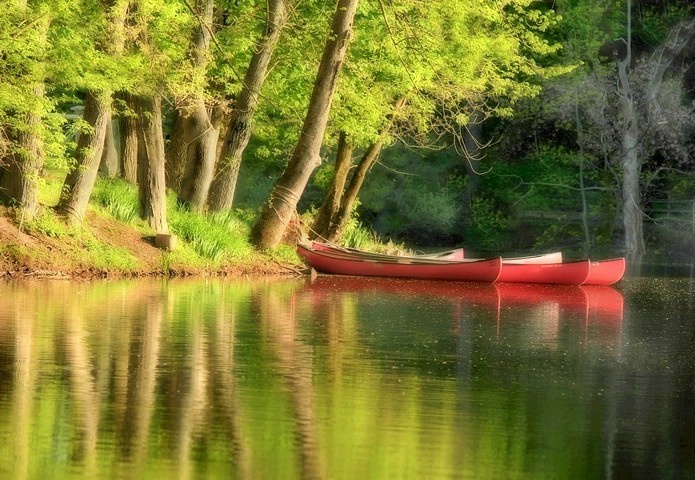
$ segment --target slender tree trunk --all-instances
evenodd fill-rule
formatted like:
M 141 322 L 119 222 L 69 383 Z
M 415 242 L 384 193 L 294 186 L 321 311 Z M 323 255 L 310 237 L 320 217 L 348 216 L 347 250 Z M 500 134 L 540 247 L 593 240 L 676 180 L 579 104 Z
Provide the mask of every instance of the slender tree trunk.
M 221 211 L 231 209 L 243 153 L 249 141 L 252 130 L 251 122 L 258 104 L 260 91 L 266 77 L 270 61 L 288 17 L 284 0 L 270 0 L 268 4 L 268 18 L 264 35 L 257 44 L 245 76 L 242 90 L 236 100 L 230 121 L 224 137 L 223 146 L 212 183 L 208 201 L 208 206 L 211 211 Z
M 138 117 L 138 138 L 139 154 L 138 169 L 141 216 L 156 233 L 168 233 L 166 209 L 166 196 L 164 146 L 161 109 L 161 97 L 155 93 L 153 96 L 142 96 L 136 97 L 136 102 Z
M 631 0 L 627 1 L 627 50 L 625 58 L 618 62 L 618 93 L 622 111 L 622 123 L 620 161 L 622 173 L 622 189 L 623 223 L 626 253 L 630 255 L 642 255 L 645 251 L 643 232 L 643 223 L 641 205 L 641 191 L 639 182 L 642 163 L 640 154 L 639 131 L 639 121 L 637 107 L 631 85 L 628 71 L 632 62 L 631 41 Z
M 323 236 L 328 242 L 336 242 L 342 235 L 352 213 L 353 207 L 367 174 L 377 159 L 392 126 L 393 117 L 406 103 L 406 97 L 401 95 L 396 102 L 389 123 L 382 127 L 377 141 L 368 147 L 357 166 L 355 171 L 345 192 L 342 197 L 340 207 L 337 213 L 332 216 L 330 226 Z
M 353 207 L 367 174 L 375 162 L 379 155 L 383 146 L 383 138 L 380 138 L 378 141 L 370 145 L 358 164 L 343 197 L 339 211 L 333 218 L 325 239 L 330 242 L 335 242 L 340 239 L 347 224 L 351 216 Z
M 574 111 L 575 117 L 575 122 L 577 133 L 577 141 L 579 149 L 579 177 L 580 191 L 582 206 L 582 222 L 584 237 L 584 254 L 588 256 L 591 246 L 591 239 L 589 221 L 589 209 L 586 189 L 585 186 L 585 179 L 584 140 L 584 133 L 579 110 L 579 100 L 575 99 Z
M 78 143 L 76 164 L 68 174 L 65 180 L 59 202 L 56 208 L 58 212 L 66 216 L 72 223 L 79 224 L 83 221 L 95 181 L 103 150 L 105 134 L 110 114 L 109 96 L 105 94 L 100 95 L 95 92 L 88 92 L 85 104 L 83 119 L 92 127 L 91 131 L 81 133 Z
M 320 238 L 326 239 L 332 222 L 336 219 L 339 212 L 342 198 L 349 171 L 352 164 L 352 158 L 353 146 L 347 140 L 346 132 L 341 132 L 339 137 L 338 148 L 334 170 L 334 174 L 329 188 L 317 213 L 309 233 L 309 238 L 313 239 Z
M 189 133 L 191 129 L 191 120 L 190 116 L 184 114 L 182 109 L 176 108 L 173 113 L 173 122 L 170 141 L 166 150 L 166 176 L 167 186 L 178 193 L 180 191 L 188 156 Z
M 16 151 L 3 159 L 5 164 L 0 166 L 2 173 L 0 177 L 0 199 L 15 200 L 21 209 L 23 220 L 29 220 L 37 214 L 38 208 L 38 183 L 44 163 L 43 142 L 42 136 L 45 89 L 44 75 L 45 64 L 40 60 L 35 69 L 35 73 L 29 88 L 31 95 L 30 105 L 23 115 L 22 128 L 10 133 L 11 137 L 8 142 L 16 143 L 18 147 Z M 51 20 L 48 16 L 44 16 L 34 25 L 38 33 L 36 42 L 39 49 L 45 49 Z M 27 0 L 18 0 L 20 8 L 27 10 Z
M 44 162 L 43 147 L 43 141 L 40 134 L 42 122 L 41 107 L 37 107 L 25 115 L 25 125 L 22 131 L 16 134 L 16 141 L 19 147 L 18 151 L 7 157 L 7 165 L 2 166 L 4 170 L 0 182 L 0 198 L 16 201 L 22 210 L 25 220 L 31 220 L 38 212 L 38 183 Z M 37 104 L 41 103 L 44 97 L 45 87 L 43 82 L 36 82 L 32 89 Z
M 308 110 L 299 138 L 288 165 L 272 192 L 259 220 L 252 229 L 252 242 L 260 248 L 268 248 L 276 246 L 280 241 L 292 216 L 296 210 L 296 206 L 312 172 L 320 162 L 319 154 L 338 77 L 348 46 L 358 0 L 339 0 L 329 35 L 319 67 Z
M 92 129 L 88 132 L 83 132 L 79 137 L 76 164 L 68 174 L 64 183 L 60 199 L 56 209 L 74 223 L 79 224 L 83 221 L 89 199 L 92 193 L 103 151 L 105 137 L 111 114 L 112 91 L 106 90 L 98 91 L 94 90 L 87 92 L 84 114 L 83 118 Z M 98 48 L 106 55 L 114 57 L 121 55 L 124 48 L 125 36 L 125 21 L 128 4 L 128 0 L 106 0 L 102 3 L 107 17 L 107 33 Z

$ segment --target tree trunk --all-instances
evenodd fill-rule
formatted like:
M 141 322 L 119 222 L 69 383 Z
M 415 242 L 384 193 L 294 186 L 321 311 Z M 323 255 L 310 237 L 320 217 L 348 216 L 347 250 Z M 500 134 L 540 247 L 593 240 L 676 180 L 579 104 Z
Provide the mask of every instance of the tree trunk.
M 37 108 L 25 114 L 25 128 L 16 134 L 16 140 L 20 150 L 7 157 L 7 165 L 2 166 L 4 171 L 0 181 L 0 198 L 16 201 L 21 208 L 25 220 L 31 220 L 38 212 L 38 182 L 44 162 L 43 143 L 40 133 L 42 122 L 41 107 Z M 36 82 L 32 89 L 36 102 L 40 103 L 43 99 L 45 90 L 44 82 Z
M 138 117 L 138 143 L 139 149 L 138 162 L 139 192 L 141 212 L 141 216 L 156 233 L 167 233 L 166 196 L 164 146 L 161 109 L 161 97 L 155 93 L 153 96 L 139 96 L 135 98 L 136 110 Z
M 377 141 L 368 147 L 356 168 L 352 176 L 346 191 L 342 196 L 340 208 L 336 214 L 332 216 L 330 226 L 323 236 L 328 242 L 336 242 L 342 235 L 351 215 L 353 207 L 367 174 L 375 162 L 379 155 L 388 134 L 392 126 L 393 117 L 406 103 L 406 97 L 401 95 L 396 102 L 389 123 L 382 127 Z
M 631 0 L 627 1 L 627 49 L 625 57 L 618 62 L 618 94 L 622 111 L 622 123 L 620 161 L 622 176 L 622 195 L 624 240 L 627 255 L 640 255 L 645 253 L 642 212 L 640 205 L 641 199 L 641 191 L 639 182 L 642 163 L 640 153 L 638 112 L 628 72 L 632 61 L 631 48 Z
M 214 171 L 216 147 L 219 130 L 214 128 L 203 100 L 195 100 L 193 106 L 193 114 L 185 122 L 188 126 L 183 138 L 192 137 L 186 149 L 185 167 L 178 192 L 180 199 L 187 203 L 192 211 L 202 212 L 204 208 Z
M 0 164 L 0 168 L 4 171 L 0 177 L 0 198 L 16 201 L 22 211 L 23 220 L 31 220 L 38 212 L 38 183 L 44 163 L 43 142 L 42 135 L 45 88 L 44 75 L 45 66 L 42 60 L 35 66 L 36 74 L 29 87 L 32 99 L 29 108 L 22 114 L 23 118 L 21 130 L 10 132 L 12 143 L 16 143 L 19 148 L 14 152 L 4 158 L 6 165 Z M 36 47 L 41 50 L 45 49 L 51 20 L 49 16 L 44 16 L 36 22 L 34 28 L 38 31 Z M 27 9 L 27 0 L 18 0 L 21 9 Z
M 204 208 L 214 168 L 218 132 L 214 129 L 202 93 L 195 93 L 192 98 L 184 101 L 178 109 L 174 127 L 173 141 L 169 150 L 169 163 L 172 169 L 168 183 L 175 189 L 181 200 L 187 204 L 192 211 L 200 212 Z M 191 74 L 193 81 L 197 81 L 204 76 L 209 60 L 209 48 L 212 36 L 214 5 L 214 0 L 200 0 L 196 2 L 195 11 L 199 24 L 193 35 L 190 48 L 192 67 Z
M 289 163 L 272 192 L 259 220 L 252 229 L 252 240 L 255 245 L 261 248 L 275 247 L 280 241 L 293 214 L 296 210 L 296 206 L 312 172 L 320 162 L 319 154 L 338 77 L 348 46 L 358 0 L 339 0 L 328 38 L 319 67 L 308 110 L 297 144 L 290 159 Z
M 338 148 L 334 170 L 334 174 L 329 188 L 317 213 L 309 233 L 309 238 L 314 239 L 321 238 L 325 240 L 327 236 L 332 223 L 337 219 L 345 186 L 350 168 L 352 165 L 352 155 L 353 147 L 347 140 L 345 132 L 341 132 L 339 137 Z
M 133 96 L 129 93 L 119 93 L 118 96 L 126 107 L 126 111 L 121 114 L 120 119 L 121 157 L 120 168 L 121 176 L 127 181 L 133 184 L 137 184 L 138 145 L 137 123 Z
M 108 95 L 104 94 L 100 95 L 94 92 L 88 92 L 85 104 L 83 119 L 91 127 L 90 131 L 82 132 L 78 141 L 76 164 L 68 174 L 65 180 L 59 202 L 56 208 L 58 212 L 64 215 L 74 224 L 80 224 L 83 220 L 93 188 L 101 159 L 108 120 L 110 116 L 110 108 Z
M 181 108 L 175 108 L 173 114 L 173 122 L 171 134 L 171 138 L 166 150 L 166 178 L 167 186 L 179 194 L 185 171 L 188 154 L 189 132 L 191 129 L 191 119 Z
M 325 238 L 328 242 L 335 242 L 341 237 L 346 226 L 350 218 L 354 204 L 368 172 L 378 157 L 382 148 L 384 138 L 380 136 L 380 139 L 369 147 L 359 162 L 343 197 L 341 206 L 338 212 L 334 217 Z
M 268 6 L 269 12 L 264 36 L 258 42 L 245 76 L 242 90 L 237 97 L 230 121 L 226 131 L 222 149 L 210 190 L 210 196 L 208 200 L 208 206 L 211 211 L 221 211 L 231 209 L 243 154 L 252 133 L 251 123 L 258 104 L 260 91 L 267 74 L 269 64 L 283 28 L 288 20 L 284 0 L 270 0 Z
M 112 118 L 110 115 L 107 120 L 107 124 L 104 141 L 104 145 L 99 170 L 99 174 L 111 177 L 115 177 L 119 175 L 119 157 L 116 144 L 114 130 L 114 123 Z

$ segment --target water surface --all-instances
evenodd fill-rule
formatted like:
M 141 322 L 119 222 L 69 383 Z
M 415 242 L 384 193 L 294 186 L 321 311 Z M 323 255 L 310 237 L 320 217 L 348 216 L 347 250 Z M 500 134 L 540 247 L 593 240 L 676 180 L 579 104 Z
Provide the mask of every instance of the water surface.
M 690 279 L 631 278 L 611 287 L 558 287 L 461 284 L 320 276 L 314 283 L 304 280 L 157 280 L 85 283 L 30 281 L 0 283 L 0 478 L 93 478 L 392 479 L 695 478 L 695 282 Z

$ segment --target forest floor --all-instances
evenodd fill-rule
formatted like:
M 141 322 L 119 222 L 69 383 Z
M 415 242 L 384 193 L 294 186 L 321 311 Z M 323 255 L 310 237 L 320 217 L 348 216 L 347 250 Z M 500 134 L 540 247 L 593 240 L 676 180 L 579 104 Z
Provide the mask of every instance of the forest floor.
M 34 277 L 76 279 L 114 278 L 156 276 L 228 276 L 232 277 L 278 275 L 287 276 L 304 274 L 304 266 L 280 262 L 260 253 L 249 259 L 210 266 L 199 262 L 183 260 L 159 249 L 153 245 L 153 237 L 149 237 L 133 227 L 106 216 L 90 211 L 80 232 L 55 236 L 34 233 L 20 227 L 10 209 L 0 206 L 0 278 Z M 109 251 L 118 252 L 118 258 L 128 258 L 128 265 L 113 265 L 109 260 Z

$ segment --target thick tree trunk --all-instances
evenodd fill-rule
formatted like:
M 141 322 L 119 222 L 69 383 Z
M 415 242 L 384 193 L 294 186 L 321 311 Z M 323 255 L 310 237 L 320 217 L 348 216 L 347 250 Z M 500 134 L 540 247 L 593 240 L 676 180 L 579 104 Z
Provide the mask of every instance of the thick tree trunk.
M 187 204 L 191 210 L 201 212 L 204 208 L 214 169 L 218 130 L 214 128 L 202 94 L 198 93 L 182 103 L 178 109 L 174 127 L 173 140 L 169 150 L 169 185 L 173 187 L 181 200 Z M 214 5 L 214 0 L 199 0 L 194 7 L 200 23 L 193 35 L 190 50 L 192 65 L 191 75 L 193 80 L 197 82 L 204 76 L 209 60 L 209 48 L 212 36 Z
M 139 148 L 138 163 L 139 191 L 141 212 L 141 216 L 156 233 L 167 233 L 166 196 L 164 146 L 161 109 L 161 97 L 155 94 L 154 96 L 142 96 L 136 97 L 136 111 L 138 115 L 138 144 Z
M 314 239 L 321 238 L 326 239 L 331 225 L 337 217 L 340 209 L 343 193 L 352 161 L 353 146 L 348 142 L 345 132 L 341 132 L 339 137 L 338 148 L 332 181 L 329 188 L 317 213 L 309 233 L 309 238 Z
M 87 132 L 82 132 L 78 141 L 76 164 L 68 174 L 65 180 L 59 202 L 56 208 L 58 212 L 64 215 L 74 224 L 80 224 L 83 220 L 93 188 L 101 159 L 108 120 L 110 116 L 110 98 L 104 94 L 100 97 L 98 93 L 88 92 L 85 104 L 83 119 L 92 129 Z
M 188 156 L 189 132 L 191 129 L 191 118 L 180 108 L 176 108 L 173 114 L 173 122 L 170 141 L 166 150 L 166 178 L 167 186 L 179 194 L 186 167 L 187 158 Z
M 276 246 L 280 241 L 292 216 L 296 210 L 296 206 L 312 172 L 320 162 L 319 154 L 338 77 L 348 46 L 358 0 L 339 0 L 328 38 L 319 67 L 308 110 L 299 138 L 288 165 L 271 194 L 259 220 L 252 229 L 252 242 L 260 248 L 268 248 Z
M 120 168 L 121 176 L 127 181 L 133 184 L 137 184 L 138 145 L 137 122 L 133 97 L 130 93 L 118 93 L 120 99 L 127 107 L 125 112 L 121 114 L 120 119 L 121 157 Z
M 215 158 L 219 129 L 214 127 L 204 103 L 202 100 L 196 100 L 193 105 L 193 113 L 186 122 L 188 126 L 184 138 L 192 137 L 186 151 L 185 168 L 181 180 L 179 191 L 179 198 L 187 203 L 192 211 L 199 212 L 203 211 L 214 172 Z
M 269 64 L 283 28 L 288 20 L 284 0 L 270 0 L 268 6 L 269 10 L 265 33 L 256 46 L 255 52 L 251 60 L 244 79 L 243 88 L 236 100 L 229 125 L 226 131 L 222 149 L 210 190 L 208 206 L 211 211 L 229 210 L 232 206 L 243 153 L 249 141 L 252 130 L 251 123 L 258 104 L 260 91 L 267 74 Z

